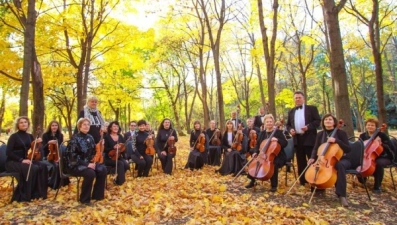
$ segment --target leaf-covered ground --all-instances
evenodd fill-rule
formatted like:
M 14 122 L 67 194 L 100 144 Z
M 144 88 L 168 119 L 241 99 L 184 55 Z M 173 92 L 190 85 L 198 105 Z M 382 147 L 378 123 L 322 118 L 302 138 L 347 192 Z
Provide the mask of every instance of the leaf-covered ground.
M 56 200 L 53 199 L 55 191 L 49 189 L 48 199 L 35 201 L 28 203 L 9 203 L 11 192 L 9 178 L 0 178 L 0 224 L 7 224 L 395 224 L 397 216 L 396 205 L 396 193 L 393 189 L 390 176 L 387 169 L 383 185 L 384 193 L 376 195 L 371 193 L 372 201 L 368 201 L 364 188 L 359 184 L 353 186 L 353 177 L 348 177 L 348 199 L 351 207 L 347 209 L 341 207 L 333 189 L 327 190 L 326 195 L 321 197 L 315 197 L 309 206 L 308 202 L 310 197 L 310 188 L 297 186 L 292 190 L 290 196 L 285 194 L 294 181 L 292 173 L 288 174 L 288 185 L 285 184 L 285 167 L 279 174 L 279 188 L 277 192 L 273 193 L 269 191 L 270 186 L 269 182 L 260 183 L 255 190 L 244 188 L 248 181 L 246 177 L 242 176 L 235 180 L 230 176 L 221 176 L 215 173 L 216 167 L 206 166 L 200 171 L 192 171 L 182 169 L 186 161 L 188 153 L 187 148 L 188 139 L 182 136 L 178 144 L 177 161 L 177 167 L 172 176 L 165 175 L 154 166 L 148 178 L 132 178 L 131 173 L 127 173 L 127 182 L 121 186 L 114 186 L 109 180 L 105 200 L 93 203 L 90 207 L 76 202 L 76 180 L 72 178 L 72 185 L 61 189 Z M 372 187 L 373 179 L 369 179 L 369 186 Z

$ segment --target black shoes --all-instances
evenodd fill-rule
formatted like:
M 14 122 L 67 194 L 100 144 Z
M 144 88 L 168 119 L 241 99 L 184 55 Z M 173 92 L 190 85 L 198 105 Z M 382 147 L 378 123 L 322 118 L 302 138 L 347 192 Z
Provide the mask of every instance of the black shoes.
M 249 188 L 253 188 L 255 185 L 255 181 L 252 181 L 247 185 L 244 187 L 248 189 Z
M 277 191 L 277 187 L 271 187 L 270 191 L 272 192 L 276 192 Z
M 376 194 L 381 194 L 382 191 L 381 188 L 375 188 L 371 191 Z

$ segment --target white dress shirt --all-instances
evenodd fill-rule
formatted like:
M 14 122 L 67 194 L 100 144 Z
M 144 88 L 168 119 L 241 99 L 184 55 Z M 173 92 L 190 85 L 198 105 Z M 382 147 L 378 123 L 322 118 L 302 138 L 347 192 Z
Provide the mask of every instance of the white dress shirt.
M 296 109 L 295 111 L 294 118 L 295 132 L 298 134 L 302 134 L 305 132 L 301 128 L 305 126 L 305 117 L 304 110 L 305 108 L 303 103 L 302 108 L 303 109 Z

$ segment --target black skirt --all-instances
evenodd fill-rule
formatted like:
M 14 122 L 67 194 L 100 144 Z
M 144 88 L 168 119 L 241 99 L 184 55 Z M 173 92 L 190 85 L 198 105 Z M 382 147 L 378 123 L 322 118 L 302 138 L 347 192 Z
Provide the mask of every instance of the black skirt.
M 232 174 L 237 175 L 238 172 L 243 168 L 245 161 L 245 155 L 240 153 L 239 151 L 234 150 L 230 152 L 226 151 L 224 157 L 224 159 L 220 168 L 215 172 L 219 172 L 221 175 L 225 175 Z
M 196 169 L 200 169 L 202 168 L 204 164 L 203 153 L 201 153 L 197 150 L 195 149 L 189 153 L 188 160 L 185 166 L 185 169 L 190 168 L 191 170 Z M 206 152 L 205 155 L 207 155 Z

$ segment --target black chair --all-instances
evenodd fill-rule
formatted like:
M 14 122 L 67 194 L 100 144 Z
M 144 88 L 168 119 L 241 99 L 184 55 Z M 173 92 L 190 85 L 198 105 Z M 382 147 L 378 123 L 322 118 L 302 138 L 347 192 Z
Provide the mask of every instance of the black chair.
M 159 161 L 160 161 L 158 156 L 157 151 L 154 156 L 154 163 L 152 164 L 156 164 L 156 167 L 158 171 L 159 169 Z M 176 154 L 173 158 L 174 169 L 176 170 L 177 166 L 176 158 Z
M 59 171 L 60 175 L 61 183 L 55 194 L 54 199 L 55 200 L 59 191 L 59 190 L 63 185 L 64 179 L 72 177 L 75 177 L 77 180 L 77 201 L 79 201 L 80 191 L 80 181 L 82 177 L 83 176 L 77 176 L 69 174 L 64 173 L 65 166 L 63 163 L 63 154 L 66 150 L 68 142 L 69 141 L 63 141 L 58 149 L 59 161 Z
M 295 179 L 296 181 L 297 179 L 294 163 L 293 165 L 294 153 L 294 143 L 292 138 L 289 139 L 287 139 L 288 143 L 288 144 L 284 149 L 284 153 L 285 151 L 287 161 L 286 162 L 284 165 L 291 168 L 292 167 Z M 285 183 L 287 186 L 287 174 L 288 172 L 286 168 L 285 179 Z
M 395 154 L 395 158 L 393 162 L 389 165 L 384 168 L 389 168 L 389 172 L 391 177 L 394 190 L 396 191 L 396 187 L 395 182 L 393 176 L 392 168 L 393 170 L 393 168 L 397 168 L 397 154 Z M 397 139 L 394 137 L 390 135 L 389 137 L 391 142 L 392 143 L 395 150 L 397 150 Z
M 20 180 L 19 179 L 19 173 L 13 172 L 6 172 L 5 165 L 7 157 L 6 154 L 6 144 L 2 141 L 0 141 L 1 146 L 0 147 L 0 177 L 11 177 L 11 184 L 13 192 L 14 195 L 15 190 L 15 186 L 14 179 Z M 10 201 L 10 202 L 12 201 L 12 197 Z
M 351 150 L 350 152 L 346 154 L 346 157 L 350 160 L 351 164 L 351 168 L 346 170 L 346 174 L 350 174 L 355 176 L 362 181 L 362 182 L 364 186 L 369 200 L 371 201 L 371 198 L 367 187 L 366 180 L 362 175 L 362 171 L 361 170 L 357 171 L 357 167 L 361 166 L 360 168 L 362 169 L 364 154 L 364 144 L 362 140 L 356 137 L 350 137 L 349 139 L 349 143 Z M 355 142 L 354 139 L 358 139 Z

